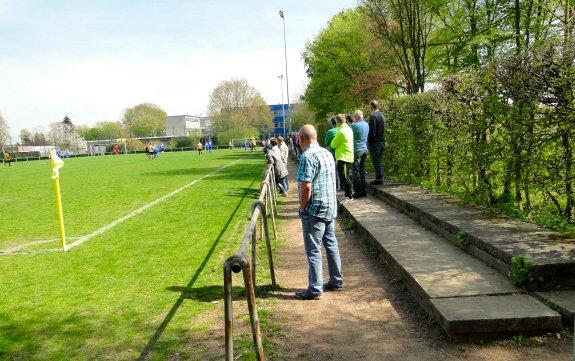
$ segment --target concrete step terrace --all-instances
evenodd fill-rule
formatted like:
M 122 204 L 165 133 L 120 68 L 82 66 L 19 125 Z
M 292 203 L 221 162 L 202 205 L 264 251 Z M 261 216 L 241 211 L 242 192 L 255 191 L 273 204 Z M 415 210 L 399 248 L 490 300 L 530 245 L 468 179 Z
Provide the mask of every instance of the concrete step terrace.
M 533 291 L 548 291 L 568 289 L 575 289 L 575 242 L 565 238 L 558 233 L 544 229 L 533 224 L 499 214 L 478 206 L 465 204 L 460 200 L 450 196 L 430 191 L 408 184 L 387 182 L 382 186 L 368 188 L 375 196 L 406 214 L 426 227 L 456 244 L 465 238 L 467 245 L 464 249 L 469 253 L 505 274 L 510 274 L 512 257 L 523 256 L 532 264 L 533 281 L 526 284 L 526 289 Z
M 527 294 L 526 291 L 513 285 L 507 277 L 421 225 L 382 201 L 369 197 L 356 200 L 352 203 L 342 205 L 342 211 L 356 221 L 357 227 L 378 250 L 420 305 L 438 322 L 448 335 L 458 340 L 484 340 L 522 334 L 541 333 L 561 328 L 561 318 L 559 314 Z

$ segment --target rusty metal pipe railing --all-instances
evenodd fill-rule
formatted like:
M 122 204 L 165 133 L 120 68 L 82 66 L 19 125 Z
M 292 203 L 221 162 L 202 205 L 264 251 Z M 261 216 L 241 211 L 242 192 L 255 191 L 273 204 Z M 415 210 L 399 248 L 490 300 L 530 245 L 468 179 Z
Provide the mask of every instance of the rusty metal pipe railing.
M 258 220 L 260 220 L 260 240 L 264 235 L 266 239 L 266 246 L 272 286 L 276 288 L 276 283 L 269 227 L 267 217 L 271 214 L 274 237 L 277 241 L 276 227 L 274 215 L 276 211 L 276 184 L 272 166 L 270 165 L 266 170 L 258 199 L 252 203 L 252 215 L 238 252 L 227 259 L 224 264 L 224 299 L 225 321 L 225 352 L 227 361 L 233 361 L 234 357 L 233 350 L 233 324 L 232 273 L 243 272 L 244 283 L 246 290 L 246 295 L 254 345 L 257 360 L 264 360 L 263 346 L 255 296 L 257 248 L 257 232 Z M 247 256 L 248 246 L 251 241 L 251 263 Z M 268 203 L 271 208 L 268 213 Z

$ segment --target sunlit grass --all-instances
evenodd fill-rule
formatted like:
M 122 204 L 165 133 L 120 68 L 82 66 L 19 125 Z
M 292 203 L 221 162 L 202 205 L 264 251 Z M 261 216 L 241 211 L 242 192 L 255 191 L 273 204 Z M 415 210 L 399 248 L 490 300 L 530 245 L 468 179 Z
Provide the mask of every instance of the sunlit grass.
M 3 292 L 0 296 L 0 359 L 62 360 L 67 359 L 135 359 L 147 352 L 159 360 L 176 353 L 182 344 L 192 339 L 196 316 L 214 307 L 210 302 L 223 297 L 221 268 L 225 257 L 236 251 L 250 213 L 250 203 L 258 193 L 264 161 L 258 154 L 229 153 L 221 151 L 199 157 L 194 153 L 174 153 L 150 162 L 143 155 L 69 159 L 60 174 L 67 235 L 72 238 L 83 236 L 196 179 L 236 160 L 240 161 L 201 181 L 102 234 L 67 252 L 0 256 L 0 278 Z M 17 164 L 3 173 L 6 184 L 0 195 L 4 206 L 0 211 L 6 222 L 0 232 L 0 243 L 3 248 L 36 241 L 54 239 L 53 243 L 42 243 L 26 249 L 43 249 L 57 246 L 58 231 L 49 162 L 35 161 Z

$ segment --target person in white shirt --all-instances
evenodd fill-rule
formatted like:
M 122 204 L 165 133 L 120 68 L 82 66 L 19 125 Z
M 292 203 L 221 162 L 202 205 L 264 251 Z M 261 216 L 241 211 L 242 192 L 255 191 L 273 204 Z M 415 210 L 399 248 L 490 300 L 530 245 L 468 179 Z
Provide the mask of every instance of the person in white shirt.
M 280 137 L 277 137 L 278 142 L 278 146 L 280 153 L 282 162 L 287 166 L 288 159 L 289 153 L 289 149 L 287 145 L 285 144 L 284 139 L 282 136 L 278 136 Z

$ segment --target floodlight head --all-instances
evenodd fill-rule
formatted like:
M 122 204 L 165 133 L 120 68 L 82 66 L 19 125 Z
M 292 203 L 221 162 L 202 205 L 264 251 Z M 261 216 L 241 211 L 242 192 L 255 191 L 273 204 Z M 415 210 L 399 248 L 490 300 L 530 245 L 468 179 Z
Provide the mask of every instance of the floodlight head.
M 283 19 L 284 17 L 284 13 L 281 9 L 279 12 L 280 17 Z

